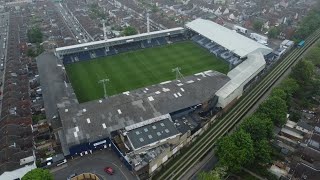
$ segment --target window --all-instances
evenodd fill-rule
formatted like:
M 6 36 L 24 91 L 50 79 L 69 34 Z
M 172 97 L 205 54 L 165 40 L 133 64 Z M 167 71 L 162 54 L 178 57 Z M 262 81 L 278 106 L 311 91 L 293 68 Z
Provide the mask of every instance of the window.
M 135 132 L 137 136 L 138 135 L 141 133 L 138 131 Z
M 144 142 L 144 139 L 143 138 L 139 138 L 140 142 Z

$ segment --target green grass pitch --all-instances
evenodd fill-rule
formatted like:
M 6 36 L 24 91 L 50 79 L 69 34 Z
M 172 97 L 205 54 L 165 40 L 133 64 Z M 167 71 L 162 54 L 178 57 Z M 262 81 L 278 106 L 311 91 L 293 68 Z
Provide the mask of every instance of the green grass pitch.
M 93 60 L 74 63 L 72 64 L 66 65 L 66 70 L 75 92 L 80 103 L 92 100 L 103 98 L 103 86 L 97 82 L 101 79 L 107 78 L 110 80 L 107 86 L 107 92 L 108 96 L 114 95 L 120 93 L 170 80 L 175 79 L 175 73 L 172 72 L 172 68 L 181 67 L 181 73 L 185 76 L 208 70 L 215 70 L 226 74 L 228 71 L 228 63 L 216 57 L 203 48 L 190 41 L 177 43 L 153 48 L 143 49 L 136 51 L 124 53 L 113 56 L 98 58 Z

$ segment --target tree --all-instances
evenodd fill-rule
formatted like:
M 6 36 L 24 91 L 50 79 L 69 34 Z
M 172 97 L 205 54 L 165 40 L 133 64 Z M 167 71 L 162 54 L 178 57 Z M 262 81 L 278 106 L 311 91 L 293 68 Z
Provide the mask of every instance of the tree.
M 106 19 L 106 15 L 101 7 L 96 3 L 92 4 L 91 4 L 89 8 L 91 13 L 90 12 L 91 18 L 93 18 Z
M 248 118 L 241 124 L 240 128 L 244 130 L 245 132 L 249 133 L 253 141 L 259 141 L 263 139 L 269 139 L 273 137 L 273 130 L 274 126 L 271 120 L 266 118 L 260 118 L 260 117 L 255 115 Z
M 304 60 L 300 61 L 293 67 L 292 71 L 291 76 L 298 81 L 299 84 L 304 85 L 305 85 L 311 82 L 312 78 L 313 77 L 315 72 L 315 68 L 313 64 L 309 61 Z
M 130 26 L 129 26 L 125 28 L 124 28 L 123 32 L 122 32 L 124 36 L 134 35 L 138 33 L 136 29 L 134 27 Z
M 265 164 L 270 163 L 272 159 L 271 158 L 272 149 L 269 143 L 266 139 L 265 139 L 258 141 L 254 143 L 255 151 L 255 162 Z
M 271 93 L 271 96 L 275 96 L 279 97 L 284 100 L 288 99 L 287 98 L 287 94 L 282 88 L 278 87 L 276 88 L 274 88 Z
M 27 35 L 30 43 L 42 43 L 43 34 L 42 33 L 39 27 L 35 26 L 37 27 L 32 27 L 32 28 L 28 30 Z
M 311 48 L 307 54 L 306 53 L 305 59 L 309 60 L 315 64 L 313 65 L 319 66 L 320 64 L 320 47 L 318 46 Z
M 293 95 L 300 87 L 296 80 L 292 78 L 291 79 L 290 77 L 285 79 L 281 82 L 280 87 L 280 88 L 284 90 L 289 97 Z
M 263 22 L 258 20 L 257 20 L 253 22 L 253 28 L 257 31 L 261 31 L 263 24 Z
M 279 97 L 275 96 L 271 96 L 260 105 L 257 111 L 259 113 L 265 114 L 265 115 L 273 121 L 275 125 L 279 126 L 279 127 L 286 123 L 287 106 L 285 101 Z
M 53 176 L 50 172 L 50 171 L 46 169 L 45 169 L 38 168 L 34 169 L 30 171 L 22 177 L 22 180 L 54 180 Z
M 280 32 L 278 28 L 276 27 L 271 27 L 268 32 L 268 37 L 271 38 L 276 38 L 279 34 Z
M 27 56 L 30 57 L 35 57 L 35 53 L 30 47 L 27 51 Z
M 304 17 L 302 21 L 299 23 L 299 27 L 296 31 L 294 38 L 295 39 L 298 41 L 299 41 L 306 38 L 306 37 L 310 35 L 316 30 L 320 27 L 320 11 L 316 7 L 320 6 L 318 5 L 316 6 L 314 6 L 314 10 L 311 10 L 308 14 L 308 15 Z M 319 1 L 318 4 L 320 4 Z
M 224 167 L 217 167 L 213 170 L 208 172 L 200 172 L 198 176 L 198 179 L 201 180 L 219 180 L 223 179 L 223 178 L 226 174 L 226 168 Z
M 219 157 L 219 162 L 222 166 L 226 167 L 232 172 L 236 172 L 240 171 L 242 167 L 248 164 L 251 164 L 254 159 L 254 153 L 253 142 L 250 136 L 250 134 L 246 133 L 244 130 L 240 129 L 237 131 L 229 136 L 227 136 L 221 139 L 222 140 L 218 142 L 217 155 L 218 159 Z

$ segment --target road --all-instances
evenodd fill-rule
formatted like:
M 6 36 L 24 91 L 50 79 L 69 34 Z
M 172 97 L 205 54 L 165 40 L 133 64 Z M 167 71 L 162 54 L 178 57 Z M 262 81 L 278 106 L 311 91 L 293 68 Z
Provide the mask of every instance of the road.
M 8 32 L 9 22 L 9 13 L 1 13 L 0 16 L 0 27 L 2 31 L 0 33 L 0 60 L 1 58 L 0 67 L 0 94 L 0 108 L 3 106 L 2 105 L 2 96 L 4 80 L 5 70 L 5 65 L 6 67 L 5 61 L 6 63 L 7 49 Z M 0 114 L 1 113 L 1 109 L 0 110 Z
M 77 40 L 78 43 L 83 43 L 88 42 L 93 40 L 89 33 L 82 27 L 78 21 L 67 9 L 65 9 L 67 8 L 60 3 L 58 4 L 56 4 L 56 6 L 58 10 L 61 14 L 62 15 L 65 22 L 72 33 Z
M 103 180 L 133 180 L 137 179 L 123 164 L 118 157 L 113 151 L 108 149 L 107 150 L 103 150 L 97 151 L 92 154 L 89 154 L 79 158 L 68 161 L 66 166 L 65 164 L 62 168 L 59 167 L 50 171 L 53 173 L 55 179 L 59 180 L 63 180 L 67 179 L 70 175 L 74 173 L 79 174 L 87 172 L 93 173 L 99 176 Z M 115 175 L 109 175 L 102 170 L 106 167 L 112 167 L 115 172 Z

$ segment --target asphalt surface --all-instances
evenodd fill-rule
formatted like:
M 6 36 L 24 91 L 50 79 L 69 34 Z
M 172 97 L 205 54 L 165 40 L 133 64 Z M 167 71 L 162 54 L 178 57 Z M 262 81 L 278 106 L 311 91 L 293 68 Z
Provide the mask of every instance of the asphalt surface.
M 7 21 L 9 18 L 9 14 L 7 13 L 1 13 L 0 16 L 0 27 L 2 30 L 0 33 L 0 70 L 0 81 L 2 85 L 4 82 L 4 77 L 5 67 L 7 47 L 8 33 L 8 28 Z M 0 98 L 2 101 L 2 98 L 3 86 L 1 85 L 0 89 L 1 95 L 0 94 L 1 98 Z M 2 102 L 1 100 L 0 103 L 0 107 L 2 107 Z M 5 47 L 4 45 L 5 42 Z M 0 111 L 1 113 L 1 109 Z
M 54 174 L 54 179 L 59 180 L 63 180 L 67 179 L 70 175 L 74 173 L 79 174 L 87 172 L 93 173 L 100 177 L 103 180 L 133 180 L 137 179 L 124 165 L 113 151 L 108 149 L 99 150 L 91 154 L 86 155 L 78 158 L 78 159 L 69 160 L 64 167 L 59 167 L 50 171 Z M 103 171 L 105 167 L 112 167 L 114 171 L 114 175 L 109 175 Z
M 78 43 L 84 43 L 90 41 L 89 34 L 85 31 L 82 28 L 78 22 L 72 14 L 70 14 L 68 10 L 60 3 L 58 4 L 56 4 L 56 6 L 63 17 L 64 20 L 73 34 L 75 38 L 76 38 Z

